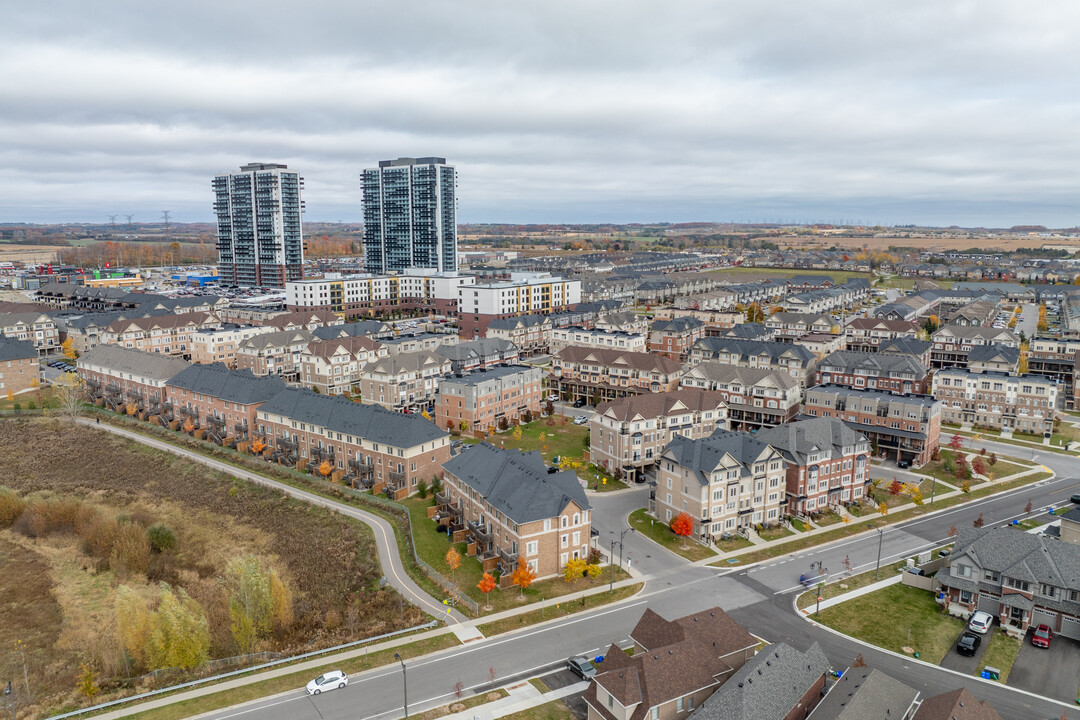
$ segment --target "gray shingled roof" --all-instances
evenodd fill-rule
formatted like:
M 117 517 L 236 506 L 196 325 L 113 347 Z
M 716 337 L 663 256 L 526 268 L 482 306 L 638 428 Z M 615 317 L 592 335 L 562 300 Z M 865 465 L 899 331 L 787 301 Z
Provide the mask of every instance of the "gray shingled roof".
M 389 330 L 387 324 L 381 321 L 363 320 L 340 325 L 325 326 L 319 327 L 310 332 L 316 337 L 325 340 L 341 337 L 352 336 L 374 336 Z
M 729 455 L 743 465 L 742 472 L 743 476 L 751 476 L 753 463 L 766 452 L 768 445 L 747 433 L 724 430 L 717 430 L 710 437 L 693 440 L 680 435 L 673 438 L 663 450 L 662 455 L 670 457 L 679 465 L 695 472 L 698 480 L 703 485 L 709 484 L 706 474 L 714 471 L 724 456 Z
M 483 442 L 464 451 L 444 464 L 444 469 L 477 491 L 494 508 L 502 512 L 515 523 L 521 524 L 556 516 L 572 501 L 585 510 L 592 508 L 576 475 L 572 470 L 549 474 L 546 466 L 538 450 L 525 453 L 517 450 L 502 450 Z
M 932 342 L 909 337 L 899 337 L 894 339 L 882 342 L 879 346 L 878 353 L 902 353 L 919 357 L 932 346 Z
M 503 338 L 483 338 L 454 345 L 441 345 L 434 350 L 435 353 L 453 361 L 466 362 L 481 359 L 493 355 L 517 352 L 517 347 L 511 342 Z
M 689 369 L 684 377 L 691 374 L 702 376 L 711 383 L 729 384 L 737 380 L 744 385 L 752 386 L 767 378 L 780 388 L 787 390 L 797 385 L 796 381 L 784 371 L 772 368 L 747 367 L 730 365 L 723 363 L 706 361 Z
M 960 531 L 949 564 L 969 555 L 979 567 L 999 572 L 1004 576 L 1065 588 L 1080 588 L 1080 545 L 1051 540 L 1010 528 L 970 528 Z
M 669 319 L 658 319 L 653 322 L 651 329 L 655 331 L 674 332 L 678 333 L 704 326 L 704 322 L 692 317 L 678 317 Z
M 830 670 L 829 660 L 816 642 L 804 653 L 783 643 L 768 646 L 748 661 L 718 690 L 709 697 L 693 715 L 696 720 L 783 720 L 809 691 L 814 684 Z
M 919 695 L 918 691 L 876 669 L 863 668 L 849 668 L 812 713 L 810 717 L 814 720 L 865 720 L 883 718 L 904 719 Z
M 768 337 L 772 338 L 773 332 L 763 324 L 754 322 L 756 323 L 744 323 L 738 324 L 724 333 L 724 337 L 751 340 L 758 340 Z
M 977 362 L 1003 362 L 1013 365 L 1018 363 L 1021 351 L 1017 348 L 993 344 L 995 345 L 982 345 L 974 346 L 969 352 L 967 358 L 968 363 Z
M 299 343 L 306 345 L 316 340 L 316 335 L 303 329 L 281 330 L 259 334 L 241 341 L 237 347 L 246 349 L 255 350 L 263 348 L 278 347 Z
M 333 431 L 355 436 L 401 448 L 408 448 L 447 437 L 448 433 L 421 415 L 405 414 L 387 410 L 381 406 L 357 403 L 338 396 L 321 395 L 306 389 L 296 388 L 287 388 L 270 399 L 259 408 L 259 412 L 285 416 L 293 420 L 326 428 Z
M 850 373 L 856 371 L 872 372 L 879 376 L 886 376 L 896 373 L 909 374 L 916 379 L 925 378 L 928 372 L 927 368 L 916 358 L 909 355 L 897 353 L 868 353 L 852 351 L 838 351 L 830 354 L 820 361 L 818 368 L 822 373 L 834 368 L 842 372 Z
M 816 361 L 814 354 L 804 347 L 799 345 L 781 343 L 770 341 L 746 340 L 733 337 L 707 337 L 697 341 L 692 349 L 714 354 L 719 352 L 736 353 L 745 358 L 752 356 L 767 356 L 773 359 L 786 354 L 798 360 L 804 367 Z
M 37 350 L 31 342 L 4 338 L 0 336 L 0 361 L 21 360 L 19 359 L 36 358 L 38 355 Z
M 795 422 L 791 422 L 758 431 L 754 436 L 759 440 L 770 445 L 781 452 L 788 460 L 800 465 L 807 465 L 809 452 L 815 449 L 830 451 L 830 457 L 837 458 L 842 456 L 842 447 L 849 447 L 853 448 L 861 442 L 868 442 L 865 436 L 851 429 L 841 419 L 829 417 L 820 417 Z M 870 448 L 868 444 L 865 451 L 869 452 Z
M 514 329 L 518 327 L 530 327 L 543 324 L 551 321 L 548 316 L 536 314 L 493 319 L 488 323 L 488 328 L 502 330 L 507 330 Z
M 178 373 L 166 382 L 168 386 L 206 395 L 226 401 L 247 405 L 264 402 L 285 389 L 285 384 L 279 377 L 255 377 L 249 369 L 230 371 L 222 362 L 204 365 L 192 365 Z
M 81 366 L 96 365 L 119 372 L 129 373 L 152 379 L 168 380 L 192 365 L 182 358 L 120 347 L 115 345 L 97 345 L 82 355 L 79 362 Z

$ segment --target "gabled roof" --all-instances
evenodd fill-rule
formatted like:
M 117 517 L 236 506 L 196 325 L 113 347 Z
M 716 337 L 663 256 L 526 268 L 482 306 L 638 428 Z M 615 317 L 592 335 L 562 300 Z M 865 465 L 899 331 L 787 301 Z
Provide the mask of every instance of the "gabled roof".
M 413 352 L 402 353 L 381 358 L 365 366 L 363 371 L 365 375 L 379 374 L 396 376 L 402 373 L 416 373 L 433 366 L 440 368 L 446 367 L 448 369 L 450 365 L 449 359 L 432 351 L 421 350 Z
M 909 337 L 898 337 L 891 340 L 883 341 L 878 348 L 878 353 L 900 353 L 919 357 L 933 346 L 931 342 Z
M 683 377 L 694 376 L 703 378 L 711 383 L 726 384 L 738 382 L 745 386 L 772 385 L 780 389 L 787 390 L 797 386 L 797 382 L 788 374 L 781 370 L 770 368 L 748 367 L 731 365 L 724 363 L 706 361 L 688 369 Z
M 740 323 L 725 331 L 723 337 L 751 340 L 759 340 L 763 338 L 771 338 L 773 334 L 771 330 L 763 323 Z
M 1015 365 L 1019 362 L 1020 352 L 1019 348 L 1015 348 L 1001 345 L 980 345 L 972 348 L 967 355 L 967 360 L 969 364 L 979 362 L 985 363 L 987 362 L 1006 363 L 1010 365 Z
M 860 330 L 871 330 L 875 329 L 884 330 L 891 332 L 918 332 L 920 326 L 914 321 L 897 320 L 878 318 L 856 318 L 847 323 L 847 327 Z
M 166 382 L 167 386 L 177 388 L 244 405 L 249 405 L 264 402 L 286 388 L 284 383 L 279 377 L 255 377 L 249 369 L 231 371 L 223 363 L 203 364 L 192 365 L 178 373 Z
M 767 647 L 748 661 L 718 690 L 710 696 L 694 714 L 695 720 L 784 720 L 822 677 L 829 671 L 830 665 L 824 653 L 815 642 L 804 654 L 782 642 Z
M 0 337 L 0 361 L 7 361 L 37 358 L 38 354 L 37 350 L 31 342 Z
M 237 345 L 237 349 L 256 351 L 260 349 L 282 347 L 287 345 L 302 344 L 307 345 L 316 339 L 315 334 L 298 328 L 297 330 L 286 330 L 263 333 L 244 340 Z
M 757 639 L 718 606 L 694 614 L 669 621 L 652 610 L 647 608 L 630 634 L 630 638 L 649 652 L 680 642 L 692 636 L 705 641 L 717 656 L 721 657 L 757 645 Z
M 968 528 L 960 531 L 950 560 L 950 564 L 968 555 L 981 568 L 996 571 L 1004 576 L 1066 588 L 1080 588 L 1080 545 L 1056 541 L 1006 527 L 1002 528 Z M 951 583 L 952 577 L 942 579 Z
M 680 370 L 682 366 L 678 361 L 655 354 L 646 352 L 634 352 L 603 348 L 590 348 L 578 346 L 569 346 L 556 353 L 555 357 L 565 362 L 576 363 L 588 362 L 609 367 L 628 367 L 643 371 L 671 374 Z
M 810 720 L 866 720 L 870 718 L 905 718 L 919 696 L 919 692 L 878 670 L 863 667 L 848 669 L 810 715 Z
M 356 403 L 341 397 L 318 394 L 306 389 L 291 387 L 278 393 L 259 408 L 260 413 L 279 415 L 340 433 L 364 438 L 373 442 L 384 443 L 397 448 L 408 448 L 447 437 L 448 433 L 421 415 L 397 413 L 376 405 Z
M 838 351 L 830 354 L 818 363 L 818 371 L 825 372 L 835 369 L 847 373 L 865 372 L 880 376 L 885 376 L 897 373 L 907 373 L 918 379 L 925 378 L 928 372 L 927 368 L 915 357 L 898 353 L 868 353 L 852 351 Z
M 786 459 L 798 465 L 805 465 L 809 463 L 808 456 L 814 452 L 827 451 L 833 460 L 843 456 L 842 449 L 846 447 L 853 449 L 861 442 L 867 443 L 866 437 L 850 428 L 840 419 L 831 417 L 818 417 L 784 424 L 771 428 L 762 429 L 755 434 L 756 438 L 780 451 Z M 869 444 L 865 449 L 869 452 Z
M 595 410 L 598 415 L 622 422 L 631 421 L 635 418 L 651 419 L 678 413 L 712 410 L 725 405 L 723 393 L 697 388 L 684 388 L 679 390 L 661 393 L 650 393 L 629 396 L 600 404 Z
M 451 345 L 441 345 L 434 350 L 435 353 L 453 361 L 465 362 L 483 359 L 493 355 L 515 354 L 518 348 L 511 342 L 503 338 L 482 338 L 467 342 Z
M 316 340 L 308 344 L 305 352 L 310 355 L 321 357 L 329 357 L 342 350 L 352 355 L 374 351 L 378 351 L 382 347 L 381 343 L 367 336 L 347 336 L 324 340 Z
M 549 316 L 536 314 L 502 318 L 497 318 L 490 321 L 487 327 L 490 329 L 505 330 L 511 330 L 519 328 L 528 328 L 552 323 Z
M 769 453 L 771 447 L 747 433 L 724 430 L 717 430 L 710 437 L 692 440 L 680 435 L 674 437 L 662 451 L 663 456 L 670 458 L 677 464 L 692 471 L 702 485 L 707 485 L 709 481 L 708 474 L 714 471 L 725 457 L 729 456 L 741 465 L 740 477 L 753 476 L 752 468 L 755 461 Z
M 805 367 L 816 360 L 814 354 L 804 347 L 797 345 L 781 343 L 770 341 L 746 340 L 730 337 L 706 337 L 696 342 L 692 349 L 714 354 L 719 353 L 733 353 L 738 354 L 745 358 L 752 356 L 767 356 L 774 359 L 784 355 L 797 360 Z
M 97 366 L 121 373 L 128 373 L 152 379 L 168 380 L 189 367 L 190 363 L 178 357 L 124 348 L 116 345 L 99 344 L 83 354 L 79 362 L 80 366 Z
M 319 339 L 330 339 L 338 337 L 378 335 L 384 333 L 392 332 L 389 326 L 382 321 L 363 320 L 337 325 L 330 325 L 316 328 L 311 332 Z
M 998 712 L 985 701 L 980 701 L 966 688 L 960 688 L 923 700 L 912 720 L 1003 720 Z
M 501 512 L 514 522 L 520 524 L 558 516 L 571 501 L 584 511 L 592 508 L 576 475 L 572 470 L 550 474 L 538 450 L 525 453 L 517 450 L 502 450 L 483 442 L 466 450 L 444 463 L 444 469 L 475 490 L 495 509 Z
M 661 332 L 680 333 L 685 332 L 699 328 L 705 325 L 704 321 L 691 317 L 684 316 L 667 319 L 657 319 L 653 321 L 651 328 L 652 332 Z

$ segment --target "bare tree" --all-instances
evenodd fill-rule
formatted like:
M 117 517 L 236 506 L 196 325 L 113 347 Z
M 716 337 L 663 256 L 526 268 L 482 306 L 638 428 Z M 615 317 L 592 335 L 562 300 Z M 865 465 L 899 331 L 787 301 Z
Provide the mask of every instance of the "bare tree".
M 72 420 L 76 419 L 82 413 L 84 396 L 84 381 L 74 373 L 64 373 L 54 383 L 55 396 L 59 403 L 59 410 L 63 415 Z

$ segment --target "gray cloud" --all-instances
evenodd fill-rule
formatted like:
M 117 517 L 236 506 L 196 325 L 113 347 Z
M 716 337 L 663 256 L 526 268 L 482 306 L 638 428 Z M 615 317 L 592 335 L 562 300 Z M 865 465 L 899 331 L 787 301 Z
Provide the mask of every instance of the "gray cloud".
M 1070 39 L 1080 8 L 1062 1 L 1026 6 L 993 0 L 947 3 L 926 0 L 900 3 L 808 2 L 549 2 L 531 5 L 501 2 L 324 3 L 234 2 L 160 6 L 138 2 L 28 4 L 5 10 L 0 42 L 0 221 L 100 220 L 106 213 L 131 212 L 148 221 L 168 207 L 180 221 L 210 220 L 210 176 L 253 160 L 286 162 L 305 174 L 309 219 L 360 219 L 358 172 L 378 160 L 405 155 L 443 155 L 460 168 L 459 213 L 462 221 L 859 220 L 887 223 L 1074 225 L 1078 158 L 1076 81 L 1080 51 Z

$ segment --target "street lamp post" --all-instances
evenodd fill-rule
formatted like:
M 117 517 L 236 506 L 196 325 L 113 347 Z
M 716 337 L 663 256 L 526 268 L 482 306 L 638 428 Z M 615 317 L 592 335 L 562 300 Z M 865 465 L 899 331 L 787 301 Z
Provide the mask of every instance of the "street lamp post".
M 614 561 L 614 553 L 615 545 L 618 544 L 619 548 L 619 567 L 622 568 L 623 543 L 623 539 L 626 533 L 632 533 L 637 530 L 634 528 L 626 528 L 620 532 L 619 540 L 611 539 L 611 549 L 609 557 L 610 572 L 609 587 L 609 593 L 613 593 Z
M 933 505 L 934 503 L 934 499 L 936 492 L 936 480 L 937 468 L 935 467 L 933 472 L 932 481 L 932 494 L 930 504 Z
M 880 568 L 881 553 L 882 549 L 883 531 L 882 529 L 878 528 L 871 524 L 867 524 L 868 528 L 877 530 L 879 534 L 879 544 L 875 572 L 875 582 L 877 581 Z
M 398 653 L 394 653 L 394 658 L 400 662 L 403 673 L 403 703 L 405 720 L 408 720 L 407 684 L 407 678 L 406 665 Z

